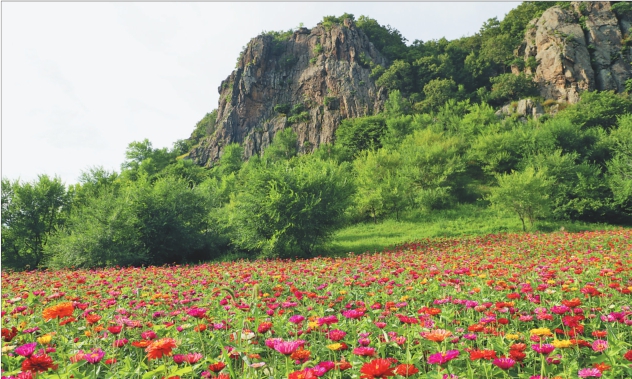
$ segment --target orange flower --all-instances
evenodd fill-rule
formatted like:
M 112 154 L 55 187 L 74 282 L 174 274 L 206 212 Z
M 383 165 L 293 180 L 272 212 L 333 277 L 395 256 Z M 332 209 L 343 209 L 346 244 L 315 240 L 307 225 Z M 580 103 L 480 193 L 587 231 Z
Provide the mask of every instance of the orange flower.
M 132 342 L 132 346 L 142 348 L 147 348 L 151 343 L 151 341 L 149 340 L 142 340 L 140 341 L 136 341 Z
M 102 317 L 96 314 L 90 314 L 85 317 L 85 318 L 88 323 L 91 324 L 97 323 L 101 318 Z
M 74 308 L 71 302 L 63 302 L 44 309 L 43 314 L 43 318 L 47 321 L 56 318 L 62 318 L 72 316 Z
M 163 355 L 170 356 L 172 352 L 172 349 L 176 347 L 176 343 L 174 339 L 170 338 L 160 338 L 162 339 L 155 340 L 144 350 L 147 352 L 147 356 L 149 360 L 159 358 L 161 358 Z
M 309 350 L 305 350 L 302 348 L 298 348 L 300 349 L 291 354 L 291 359 L 296 360 L 302 361 L 306 361 L 310 357 L 311 353 Z
M 452 335 L 452 332 L 445 330 L 441 329 L 437 329 L 423 334 L 423 337 L 431 341 L 437 342 L 441 342 Z

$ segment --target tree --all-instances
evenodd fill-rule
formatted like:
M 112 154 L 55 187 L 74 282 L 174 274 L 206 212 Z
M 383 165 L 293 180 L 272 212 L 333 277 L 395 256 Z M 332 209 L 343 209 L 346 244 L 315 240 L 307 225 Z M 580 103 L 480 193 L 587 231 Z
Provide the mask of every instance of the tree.
M 243 159 L 244 149 L 237 143 L 232 143 L 225 147 L 220 158 L 218 166 L 216 166 L 216 172 L 221 177 L 227 176 L 240 170 L 243 163 Z M 291 146 L 291 141 L 289 141 L 287 147 L 282 147 L 281 150 L 286 149 L 288 155 L 292 155 Z M 267 154 L 277 154 L 274 151 Z M 279 155 L 286 155 L 283 151 Z M 280 134 L 279 139 L 283 138 Z
M 537 85 L 531 78 L 522 73 L 518 75 L 507 73 L 489 79 L 492 84 L 492 88 L 490 98 L 495 104 L 502 104 L 507 101 L 514 100 L 531 96 L 536 96 L 539 94 Z
M 263 154 L 263 159 L 275 162 L 275 161 L 288 160 L 297 155 L 298 151 L 298 138 L 295 132 L 291 128 L 287 128 L 276 133 L 271 144 L 265 150 Z
M 244 171 L 240 175 L 248 174 L 243 180 L 242 190 L 233 196 L 225 210 L 227 227 L 232 243 L 238 248 L 256 254 L 260 257 L 273 257 L 288 258 L 296 256 L 305 257 L 316 255 L 316 246 L 325 242 L 342 223 L 344 214 L 349 205 L 353 191 L 353 184 L 344 168 L 331 161 L 322 161 L 309 156 L 295 158 L 290 161 L 282 161 L 275 163 L 263 163 L 255 169 Z
M 355 199 L 356 206 L 361 214 L 368 214 L 376 224 L 377 219 L 384 214 L 389 212 L 399 218 L 399 214 L 405 208 L 410 190 L 410 183 L 400 172 L 403 158 L 397 150 L 391 151 L 383 148 L 375 151 L 366 151 L 353 162 L 356 175 L 357 192 Z
M 526 231 L 525 220 L 528 220 L 532 227 L 536 220 L 546 215 L 549 211 L 549 190 L 552 183 L 543 171 L 536 171 L 533 167 L 529 166 L 522 172 L 513 171 L 509 174 L 505 174 L 497 175 L 498 187 L 492 188 L 487 198 L 493 206 L 502 209 L 510 210 L 516 213 L 522 222 L 523 231 Z
M 336 131 L 336 144 L 345 151 L 345 160 L 349 160 L 364 150 L 373 149 L 377 149 L 381 147 L 381 138 L 385 132 L 386 126 L 385 117 L 381 115 L 375 115 L 343 120 Z
M 45 257 L 45 248 L 50 237 L 59 231 L 64 224 L 71 205 L 71 196 L 58 176 L 52 179 L 46 175 L 39 175 L 37 180 L 27 183 L 22 183 L 18 180 L 11 182 L 7 179 L 2 178 L 2 264 L 19 269 L 29 268 L 33 269 L 38 267 L 43 261 Z
M 389 91 L 398 90 L 404 94 L 409 95 L 414 88 L 414 81 L 412 74 L 411 66 L 408 62 L 401 60 L 397 60 L 382 73 L 376 81 L 376 85 L 383 87 L 389 90 Z

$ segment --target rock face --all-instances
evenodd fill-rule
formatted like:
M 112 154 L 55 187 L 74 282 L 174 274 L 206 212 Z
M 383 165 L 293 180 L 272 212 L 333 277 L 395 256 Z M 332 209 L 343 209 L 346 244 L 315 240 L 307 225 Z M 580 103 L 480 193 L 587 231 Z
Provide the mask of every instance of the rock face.
M 524 57 L 527 67 L 523 70 L 528 74 L 534 76 L 534 80 L 539 84 L 541 95 L 546 98 L 573 103 L 579 102 L 579 94 L 585 90 L 612 90 L 619 92 L 624 90 L 626 81 L 632 77 L 630 62 L 632 55 L 631 49 L 624 46 L 623 41 L 627 37 L 632 20 L 627 16 L 618 18 L 611 8 L 611 2 L 572 2 L 570 9 L 562 9 L 556 6 L 545 11 L 540 18 L 531 21 L 525 36 L 525 41 L 517 51 L 518 55 Z M 512 71 L 517 74 L 521 71 L 515 66 Z
M 258 154 L 270 144 L 275 134 L 289 126 L 298 134 L 300 152 L 309 152 L 323 143 L 332 142 L 336 128 L 344 118 L 363 116 L 376 113 L 381 110 L 386 99 L 386 91 L 376 86 L 370 76 L 369 60 L 384 66 L 386 61 L 364 34 L 348 19 L 343 25 L 335 25 L 328 29 L 320 25 L 310 30 L 301 28 L 288 37 L 261 35 L 251 40 L 239 58 L 236 69 L 219 87 L 220 96 L 215 133 L 204 138 L 188 155 L 198 164 L 210 166 L 220 158 L 224 146 L 237 142 L 243 146 L 245 158 Z

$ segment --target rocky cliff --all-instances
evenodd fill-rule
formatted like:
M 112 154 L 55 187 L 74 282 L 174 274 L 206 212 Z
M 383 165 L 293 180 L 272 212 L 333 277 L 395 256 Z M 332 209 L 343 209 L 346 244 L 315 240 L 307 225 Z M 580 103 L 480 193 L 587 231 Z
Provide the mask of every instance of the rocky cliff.
M 517 51 L 518 55 L 524 57 L 526 64 L 525 72 L 534 76 L 534 80 L 539 84 L 541 95 L 547 99 L 576 103 L 579 99 L 579 94 L 585 90 L 612 90 L 619 92 L 624 90 L 626 81 L 632 77 L 630 62 L 632 58 L 632 49 L 630 43 L 630 30 L 632 19 L 629 12 L 617 15 L 612 8 L 613 2 L 572 2 L 568 9 L 563 9 L 557 6 L 548 9 L 538 18 L 531 21 L 525 37 L 525 41 Z M 513 67 L 514 74 L 520 72 L 519 67 Z
M 382 109 L 387 93 L 376 86 L 370 76 L 369 62 L 386 65 L 385 59 L 362 32 L 356 28 L 352 21 L 347 19 L 343 25 L 334 25 L 327 28 L 320 24 L 312 29 L 301 28 L 290 35 L 276 34 L 260 35 L 250 41 L 238 60 L 237 67 L 219 88 L 220 96 L 215 132 L 201 140 L 188 156 L 198 164 L 210 166 L 220 158 L 224 145 L 237 142 L 243 145 L 246 158 L 257 154 L 270 144 L 275 134 L 289 126 L 298 134 L 300 152 L 309 152 L 321 144 L 332 141 L 337 127 L 343 119 L 377 113 Z

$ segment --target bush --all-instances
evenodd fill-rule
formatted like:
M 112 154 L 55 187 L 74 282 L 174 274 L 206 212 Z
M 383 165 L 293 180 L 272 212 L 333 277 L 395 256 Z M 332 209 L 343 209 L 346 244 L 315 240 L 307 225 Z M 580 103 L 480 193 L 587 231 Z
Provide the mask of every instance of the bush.
M 236 195 L 226 209 L 228 229 L 233 243 L 237 248 L 251 252 L 262 258 L 273 258 L 309 257 L 317 254 L 316 247 L 328 240 L 332 233 L 342 224 L 344 212 L 348 208 L 354 187 L 344 169 L 333 162 L 314 159 L 295 158 L 293 161 L 265 164 L 250 172 L 244 183 L 243 191 Z

